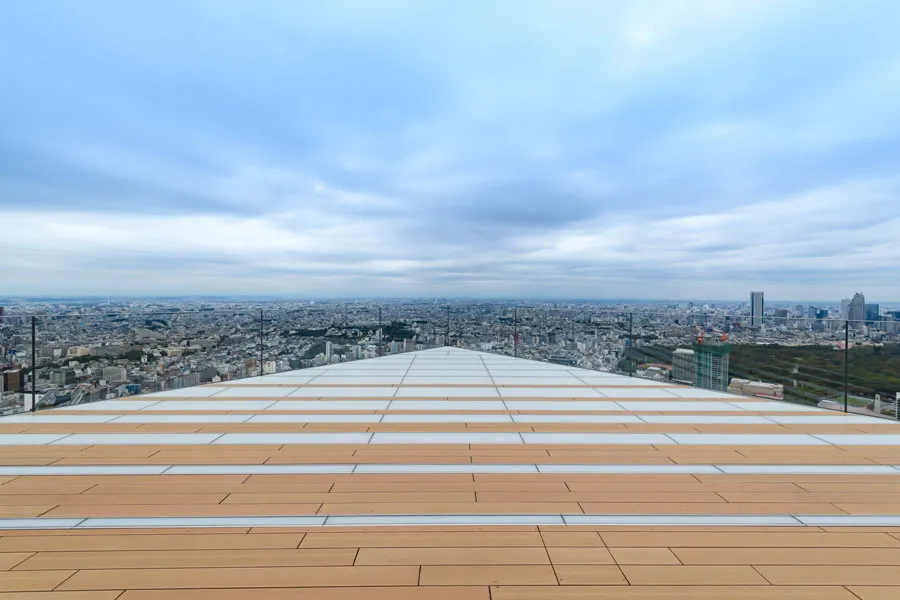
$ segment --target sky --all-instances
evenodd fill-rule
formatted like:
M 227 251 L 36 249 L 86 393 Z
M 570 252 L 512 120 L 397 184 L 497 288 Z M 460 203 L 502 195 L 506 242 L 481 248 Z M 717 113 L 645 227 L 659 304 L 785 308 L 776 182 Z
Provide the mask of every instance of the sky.
M 859 291 L 874 301 L 900 300 L 900 3 L 893 0 L 616 1 L 578 0 L 293 0 L 279 1 L 31 0 L 0 3 L 0 293 L 59 295 L 277 294 L 292 297 L 418 297 L 740 299 L 759 289 L 772 298 L 838 300 Z

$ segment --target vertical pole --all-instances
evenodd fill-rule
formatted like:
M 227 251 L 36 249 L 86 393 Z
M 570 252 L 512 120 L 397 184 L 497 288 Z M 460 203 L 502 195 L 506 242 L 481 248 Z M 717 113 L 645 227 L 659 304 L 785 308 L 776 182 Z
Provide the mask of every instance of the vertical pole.
M 445 345 L 450 347 L 450 307 L 448 304 L 447 308 L 447 317 L 446 334 L 446 338 Z
M 517 307 L 514 307 L 514 357 L 517 357 L 518 335 Z
M 848 413 L 848 390 L 849 384 L 848 380 L 849 366 L 849 320 L 845 322 L 845 340 L 844 363 L 844 412 Z
M 31 332 L 32 342 L 31 346 L 32 360 L 32 369 L 31 373 L 32 377 L 32 389 L 31 391 L 32 395 L 31 412 L 36 412 L 36 392 L 37 376 L 36 343 L 36 316 L 31 316 Z
M 383 307 L 379 306 L 378 313 L 378 348 L 380 349 L 382 346 L 383 337 L 382 328 L 382 308 Z
M 259 335 L 260 353 L 260 376 L 264 375 L 263 363 L 264 359 L 264 350 L 263 341 L 264 337 L 263 328 L 263 321 L 264 317 L 263 309 L 260 309 Z

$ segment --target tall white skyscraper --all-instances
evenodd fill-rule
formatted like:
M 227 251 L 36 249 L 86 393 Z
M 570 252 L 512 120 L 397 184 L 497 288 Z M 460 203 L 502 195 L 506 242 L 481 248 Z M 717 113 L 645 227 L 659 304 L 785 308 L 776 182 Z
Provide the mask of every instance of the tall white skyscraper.
M 333 343 L 330 341 L 326 341 L 325 346 L 325 360 L 330 363 L 332 359 L 333 353 Z
M 842 320 L 846 320 L 849 318 L 850 298 L 841 299 L 840 318 Z
M 762 325 L 762 322 L 764 310 L 764 292 L 751 292 L 751 325 L 756 326 Z
M 848 318 L 851 322 L 851 326 L 862 327 L 866 317 L 865 310 L 865 296 L 861 293 L 856 293 L 850 301 L 849 306 L 849 313 Z

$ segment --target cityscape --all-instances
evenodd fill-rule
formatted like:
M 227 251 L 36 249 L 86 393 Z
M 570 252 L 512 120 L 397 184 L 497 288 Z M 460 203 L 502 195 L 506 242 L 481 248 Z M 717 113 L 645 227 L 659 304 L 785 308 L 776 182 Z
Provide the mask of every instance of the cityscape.
M 227 299 L 115 300 L 6 300 L 0 311 L 1 410 L 6 413 L 54 407 L 79 404 L 444 346 L 476 350 L 712 389 L 838 408 L 848 401 L 850 410 L 896 417 L 900 355 L 900 305 L 869 304 L 861 293 L 832 304 L 767 303 L 763 292 L 752 292 L 748 302 L 636 302 L 543 301 L 383 300 L 252 301 Z M 842 362 L 849 362 L 849 381 L 842 380 Z

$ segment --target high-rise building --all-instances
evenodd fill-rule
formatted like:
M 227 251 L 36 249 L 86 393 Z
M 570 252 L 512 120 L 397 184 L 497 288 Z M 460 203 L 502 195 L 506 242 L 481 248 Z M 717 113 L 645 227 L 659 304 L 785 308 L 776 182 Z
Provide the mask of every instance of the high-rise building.
M 864 310 L 865 314 L 865 322 L 876 322 L 880 320 L 880 308 L 879 304 L 865 304 Z
M 726 343 L 717 343 L 708 341 L 698 342 L 693 344 L 696 359 L 696 387 L 720 391 L 726 391 L 729 381 L 729 359 L 731 347 Z
M 679 348 L 674 351 L 672 362 L 673 366 L 672 371 L 672 379 L 676 381 L 687 383 L 694 385 L 696 381 L 697 368 L 695 352 L 690 349 Z
M 807 309 L 806 317 L 809 319 L 815 319 L 817 318 L 818 308 L 814 306 L 808 306 Z
M 764 310 L 764 292 L 751 292 L 751 325 L 756 326 L 762 325 L 762 322 Z
M 850 299 L 841 299 L 840 318 L 842 320 L 849 320 Z
M 4 315 L 5 311 L 4 307 L 0 306 L 0 324 L 1 326 L 4 322 Z
M 856 293 L 849 302 L 848 319 L 850 322 L 851 327 L 860 327 L 862 326 L 866 316 L 865 309 L 865 299 L 863 293 Z
M 325 358 L 326 362 L 330 363 L 332 359 L 333 353 L 333 343 L 330 341 L 325 341 Z
M 788 309 L 775 309 L 775 323 L 785 325 L 788 323 Z

